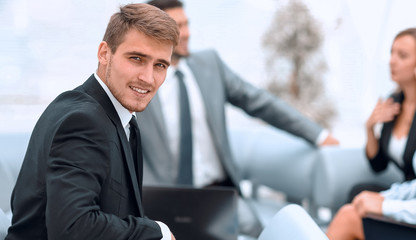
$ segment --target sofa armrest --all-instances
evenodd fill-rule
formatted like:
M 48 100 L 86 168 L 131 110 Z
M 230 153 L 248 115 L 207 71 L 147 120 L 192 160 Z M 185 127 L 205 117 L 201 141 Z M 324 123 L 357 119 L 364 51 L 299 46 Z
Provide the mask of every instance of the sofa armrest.
M 371 168 L 365 156 L 365 152 L 363 148 L 345 148 L 337 146 L 339 147 L 327 147 L 320 149 L 321 156 L 317 162 L 317 165 L 314 180 L 313 195 L 312 199 L 314 204 L 319 207 L 326 207 L 331 209 L 332 211 L 336 211 L 346 202 L 352 187 L 360 183 L 376 183 L 388 186 L 393 183 L 398 181 L 402 181 L 402 173 L 392 163 L 386 170 L 381 173 L 374 173 Z
M 318 149 L 304 140 L 272 127 L 265 125 L 251 129 L 232 129 L 230 132 L 230 140 L 235 160 L 242 173 L 244 178 L 249 180 L 256 184 L 264 185 L 277 191 L 282 192 L 291 200 L 298 202 L 304 199 L 310 198 L 312 193 L 312 178 L 317 159 L 320 155 Z
M 276 214 L 262 232 L 257 240 L 267 240 L 286 239 L 309 240 L 328 240 L 328 238 L 311 217 L 300 205 L 291 204 L 284 207 L 279 211 Z

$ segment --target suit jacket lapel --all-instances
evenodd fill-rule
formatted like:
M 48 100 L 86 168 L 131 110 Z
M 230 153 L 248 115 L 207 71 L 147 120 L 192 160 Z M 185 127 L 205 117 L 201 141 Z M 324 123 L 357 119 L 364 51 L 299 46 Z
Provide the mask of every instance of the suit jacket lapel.
M 131 179 L 135 194 L 138 207 L 141 214 L 143 214 L 143 211 L 141 201 L 141 195 L 139 187 L 138 179 L 135 172 L 135 168 L 132 155 L 128 141 L 124 129 L 122 125 L 119 117 L 111 101 L 104 90 L 100 85 L 93 75 L 82 85 L 86 91 L 86 92 L 99 102 L 106 112 L 108 116 L 116 127 L 119 139 L 121 143 Z
M 158 93 L 156 93 L 156 94 L 146 108 L 145 111 L 149 111 L 152 116 L 153 114 L 153 120 L 154 120 L 157 127 L 156 130 L 157 133 L 161 138 L 165 145 L 166 146 L 168 146 L 167 131 L 164 118 L 161 107 L 160 99 L 158 95 Z
M 415 135 L 416 131 L 416 114 L 415 112 L 413 119 L 412 124 L 409 130 L 407 142 L 405 149 L 404 156 L 405 165 L 410 166 L 406 169 L 410 169 L 408 173 L 406 173 L 407 177 L 415 177 L 413 161 L 414 155 L 415 157 L 416 143 L 416 139 Z
M 141 131 L 146 132 L 147 137 L 150 133 L 148 132 L 151 131 L 152 137 L 158 140 L 154 142 L 163 144 L 160 151 L 165 151 L 167 159 L 173 159 L 172 153 L 170 150 L 164 116 L 162 112 L 160 100 L 157 92 L 156 94 L 148 105 L 144 111 L 148 114 L 137 113 L 138 119 L 138 123 Z M 149 167 L 154 171 L 158 172 L 158 166 L 155 166 L 155 162 L 152 160 L 151 156 L 145 156 L 144 160 Z M 148 124 L 142 128 L 140 126 L 142 122 L 143 118 L 147 118 L 143 121 Z M 149 141 L 152 139 L 146 139 L 143 141 Z M 147 143 L 141 143 L 146 145 Z

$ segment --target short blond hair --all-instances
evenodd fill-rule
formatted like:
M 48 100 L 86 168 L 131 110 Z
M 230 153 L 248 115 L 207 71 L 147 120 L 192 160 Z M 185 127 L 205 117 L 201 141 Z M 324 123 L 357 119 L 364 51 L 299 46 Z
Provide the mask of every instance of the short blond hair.
M 174 47 L 177 45 L 179 36 L 179 30 L 175 21 L 163 11 L 153 6 L 142 3 L 137 4 L 129 4 L 120 7 L 120 11 L 112 15 L 106 29 L 103 39 L 107 43 L 110 48 L 112 53 L 115 53 L 118 47 L 123 41 L 125 36 L 130 29 L 135 29 L 148 36 L 158 41 L 164 41 L 171 42 Z

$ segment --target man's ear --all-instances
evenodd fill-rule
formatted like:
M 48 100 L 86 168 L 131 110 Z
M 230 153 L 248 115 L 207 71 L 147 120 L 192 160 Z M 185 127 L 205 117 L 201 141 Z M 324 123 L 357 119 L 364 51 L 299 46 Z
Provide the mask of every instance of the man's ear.
M 99 44 L 98 52 L 97 56 L 100 64 L 103 65 L 107 65 L 108 63 L 111 52 L 111 50 L 108 45 L 107 42 L 103 41 Z

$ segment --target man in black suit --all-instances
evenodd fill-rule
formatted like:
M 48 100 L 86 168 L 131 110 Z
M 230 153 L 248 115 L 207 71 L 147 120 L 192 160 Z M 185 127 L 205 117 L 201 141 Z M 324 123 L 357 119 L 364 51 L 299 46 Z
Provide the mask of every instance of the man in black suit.
M 167 69 L 170 64 L 172 52 L 178 41 L 179 32 L 175 21 L 162 11 L 148 4 L 132 4 L 121 7 L 111 18 L 102 42 L 99 46 L 98 55 L 99 64 L 98 69 L 84 84 L 73 90 L 61 94 L 49 105 L 38 121 L 33 131 L 25 158 L 12 196 L 13 220 L 6 239 L 142 239 L 175 239 L 165 224 L 148 219 L 144 215 L 141 202 L 142 164 L 140 133 L 133 125 L 135 112 L 143 111 L 165 79 Z M 129 141 L 139 141 L 138 147 L 130 147 Z

